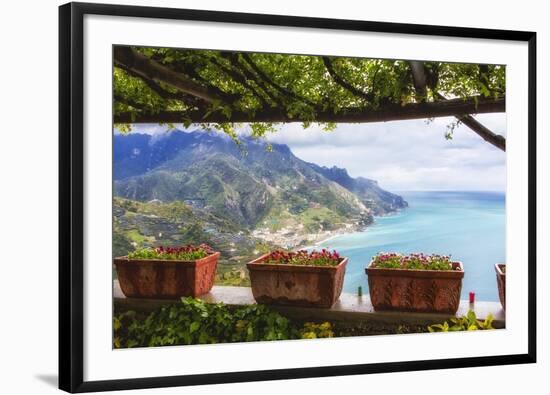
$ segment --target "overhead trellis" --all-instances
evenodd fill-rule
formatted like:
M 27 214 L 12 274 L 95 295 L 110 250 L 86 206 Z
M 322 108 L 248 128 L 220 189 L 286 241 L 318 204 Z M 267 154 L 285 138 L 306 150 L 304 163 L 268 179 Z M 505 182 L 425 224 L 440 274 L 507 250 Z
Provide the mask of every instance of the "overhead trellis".
M 205 50 L 116 46 L 114 50 L 114 122 L 122 128 L 129 123 L 199 124 L 206 128 L 215 127 L 231 134 L 236 123 L 249 123 L 255 136 L 260 136 L 271 130 L 279 123 L 301 122 L 305 128 L 315 121 L 327 129 L 333 128 L 336 123 L 364 123 L 455 116 L 458 123 L 463 123 L 496 147 L 505 150 L 505 139 L 479 123 L 472 114 L 505 112 L 505 66 L 356 58 L 236 52 Z

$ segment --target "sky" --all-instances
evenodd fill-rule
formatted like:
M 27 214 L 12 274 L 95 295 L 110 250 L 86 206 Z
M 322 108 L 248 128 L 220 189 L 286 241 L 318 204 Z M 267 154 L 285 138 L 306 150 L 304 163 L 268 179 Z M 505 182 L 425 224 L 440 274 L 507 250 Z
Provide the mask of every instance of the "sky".
M 392 191 L 459 190 L 464 191 L 504 191 L 506 186 L 506 153 L 488 143 L 464 125 L 455 128 L 453 140 L 445 140 L 446 127 L 455 119 L 451 118 L 437 118 L 430 122 L 423 120 L 395 121 L 382 123 L 354 124 L 338 124 L 337 128 L 330 132 L 323 131 L 319 126 L 313 125 L 304 130 L 299 123 L 285 124 L 280 126 L 277 132 L 269 135 L 266 140 L 275 143 L 287 144 L 296 156 L 306 161 L 326 166 L 336 166 L 347 169 L 350 175 L 354 177 L 361 176 L 377 180 L 382 188 Z M 506 115 L 502 113 L 477 115 L 476 119 L 495 132 L 506 137 Z M 157 125 L 134 125 L 133 132 L 155 134 L 163 132 L 167 128 Z M 240 133 L 245 133 L 248 127 L 244 126 Z

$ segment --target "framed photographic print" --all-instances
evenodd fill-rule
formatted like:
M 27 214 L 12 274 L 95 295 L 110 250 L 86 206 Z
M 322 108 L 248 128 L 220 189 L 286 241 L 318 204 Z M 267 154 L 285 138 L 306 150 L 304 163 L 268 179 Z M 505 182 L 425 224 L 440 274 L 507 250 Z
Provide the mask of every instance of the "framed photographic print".
M 99 4 L 70 3 L 60 7 L 59 58 L 60 96 L 60 351 L 60 389 L 79 392 L 527 363 L 536 362 L 536 115 L 536 34 L 528 32 Z

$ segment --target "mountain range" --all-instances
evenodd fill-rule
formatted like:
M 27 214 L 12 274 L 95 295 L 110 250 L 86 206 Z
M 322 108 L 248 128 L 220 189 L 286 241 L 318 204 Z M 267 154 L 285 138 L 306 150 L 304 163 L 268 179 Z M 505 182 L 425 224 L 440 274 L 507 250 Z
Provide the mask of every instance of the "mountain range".
M 114 135 L 113 165 L 115 200 L 115 209 L 123 229 L 119 234 L 119 244 L 128 248 L 123 239 L 132 234 L 132 226 L 138 228 L 140 236 L 134 244 L 150 244 L 159 240 L 158 233 L 170 234 L 171 242 L 181 242 L 181 231 L 167 232 L 168 226 L 163 224 L 164 233 L 151 224 L 151 214 L 159 221 L 159 209 L 153 209 L 152 205 L 163 206 L 181 202 L 189 209 L 184 222 L 177 221 L 177 229 L 187 228 L 189 224 L 202 229 L 202 237 L 224 234 L 224 246 L 235 246 L 227 238 L 229 234 L 240 234 L 271 245 L 290 247 L 306 244 L 332 232 L 359 229 L 373 222 L 373 215 L 382 215 L 407 207 L 403 198 L 380 188 L 376 181 L 361 177 L 352 178 L 344 168 L 325 167 L 304 161 L 294 155 L 288 146 L 283 144 L 269 144 L 265 141 L 246 137 L 239 137 L 239 145 L 223 133 L 199 131 L 187 132 L 177 130 L 160 135 L 152 135 L 136 133 Z M 135 214 L 124 215 L 131 203 L 136 202 L 132 207 L 139 207 L 140 223 L 135 223 Z M 204 220 L 210 216 L 218 221 Z
M 374 180 L 350 177 L 346 170 L 337 167 L 327 168 L 303 161 L 295 156 L 286 144 L 273 144 L 269 147 L 267 142 L 244 137 L 240 139 L 240 145 L 221 133 L 200 131 L 190 132 L 174 131 L 157 137 L 145 134 L 114 135 L 114 174 L 116 195 L 140 201 L 158 200 L 165 201 L 197 201 L 209 205 L 220 214 L 229 216 L 239 224 L 254 228 L 258 222 L 283 204 L 291 214 L 298 214 L 311 205 L 321 205 L 342 216 L 355 215 L 369 211 L 378 216 L 406 207 L 407 203 L 399 196 L 383 190 Z

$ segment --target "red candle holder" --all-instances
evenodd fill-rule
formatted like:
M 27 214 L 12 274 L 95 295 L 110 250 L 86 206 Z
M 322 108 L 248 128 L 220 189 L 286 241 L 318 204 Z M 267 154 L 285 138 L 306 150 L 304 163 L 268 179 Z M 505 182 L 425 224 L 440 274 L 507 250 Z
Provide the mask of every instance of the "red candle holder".
M 475 301 L 475 293 L 473 292 L 469 292 L 469 303 L 474 303 Z

